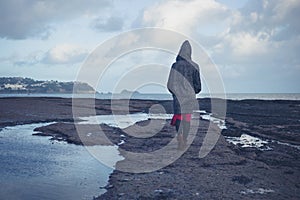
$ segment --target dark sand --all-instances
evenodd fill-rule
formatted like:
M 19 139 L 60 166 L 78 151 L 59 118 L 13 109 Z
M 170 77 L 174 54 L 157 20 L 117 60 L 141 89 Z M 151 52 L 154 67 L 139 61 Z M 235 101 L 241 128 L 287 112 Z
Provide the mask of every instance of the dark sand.
M 200 120 L 200 127 L 192 144 L 184 154 L 175 162 L 155 172 L 138 174 L 128 173 L 116 170 L 111 174 L 106 193 L 97 199 L 300 199 L 300 150 L 294 147 L 275 142 L 271 142 L 267 145 L 273 149 L 265 152 L 255 148 L 243 148 L 230 144 L 221 136 L 213 150 L 205 158 L 199 159 L 198 154 L 209 123 L 205 120 Z M 222 131 L 223 136 L 239 136 L 244 133 L 261 138 L 300 146 L 300 101 L 272 101 L 245 100 L 241 101 L 227 101 L 227 112 L 226 123 L 227 129 Z M 46 122 L 55 121 L 59 123 L 36 129 L 40 135 L 51 135 L 55 139 L 77 144 L 81 144 L 73 123 L 72 106 L 72 100 L 59 98 L 1 98 L 0 103 L 0 128 L 13 125 L 38 122 Z M 146 139 L 138 139 L 127 135 L 122 130 L 104 125 L 100 126 L 113 143 L 117 144 L 121 139 L 120 134 L 126 135 L 126 143 L 121 146 L 125 150 L 133 152 L 148 152 L 160 148 L 169 142 L 175 135 L 174 128 L 167 122 L 161 131 L 153 137 Z M 164 106 L 167 112 L 171 113 L 172 101 L 131 100 L 130 105 L 130 112 L 147 112 L 152 105 L 158 103 Z M 110 100 L 96 100 L 96 114 L 111 114 Z M 89 109 L 95 109 L 83 98 L 81 104 L 82 116 L 86 116 Z M 200 99 L 200 109 L 210 112 L 210 99 Z M 103 140 L 94 138 L 88 145 L 103 144 Z M 121 105 L 125 102 L 119 99 L 120 108 L 117 113 L 124 112 Z M 96 126 L 81 125 L 89 127 L 89 131 L 95 130 Z M 127 160 L 118 162 L 116 168 L 120 166 Z M 150 123 L 144 120 L 141 125 Z

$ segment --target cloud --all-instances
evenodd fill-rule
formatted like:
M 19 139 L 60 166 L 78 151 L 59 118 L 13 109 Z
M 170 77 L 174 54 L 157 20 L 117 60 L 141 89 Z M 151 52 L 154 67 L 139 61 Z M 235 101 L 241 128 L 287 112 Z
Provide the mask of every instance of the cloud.
M 43 59 L 43 62 L 47 64 L 71 64 L 75 63 L 82 62 L 88 54 L 88 52 L 78 46 L 69 44 L 60 44 L 62 45 L 58 45 L 49 50 L 45 55 Z
M 42 59 L 44 54 L 40 51 L 36 51 L 32 52 L 26 56 L 22 58 L 20 58 L 20 56 L 15 55 L 14 58 L 11 58 L 10 61 L 13 61 L 14 66 L 25 66 L 25 67 L 29 66 L 33 66 L 41 62 Z
M 11 0 L 9 1 L 0 1 L 0 37 L 4 38 L 13 39 L 25 39 L 29 37 L 37 37 L 47 38 L 51 32 L 51 26 L 56 23 L 66 20 L 71 19 L 85 15 L 88 15 L 93 13 L 97 13 L 97 11 L 102 10 L 111 6 L 110 1 L 106 0 L 96 1 L 98 0 L 92 0 L 88 1 L 82 0 L 75 0 L 71 2 L 67 1 L 54 0 L 50 1 L 45 1 L 33 0 L 29 1 L 23 0 Z
M 288 36 L 284 39 L 290 38 L 290 36 L 298 36 L 300 29 L 300 24 L 298 23 L 298 19 L 300 16 L 299 9 L 300 11 L 300 2 L 296 0 L 288 0 L 284 1 L 276 0 L 269 1 L 271 0 L 260 1 L 256 0 L 248 4 L 242 11 L 244 15 L 240 15 L 245 19 L 242 20 L 243 24 L 237 24 L 236 27 L 244 30 L 249 28 L 250 30 L 255 31 L 264 30 L 270 32 L 272 35 L 272 39 L 283 33 Z M 246 23 L 246 18 L 249 18 L 249 15 L 257 15 L 256 20 Z
M 300 17 L 300 2 L 292 0 L 280 1 L 276 0 L 268 1 L 256 1 L 250 1 L 243 9 L 233 12 L 230 23 L 227 30 L 218 35 L 219 41 L 212 48 L 215 56 L 219 61 L 224 60 L 227 64 L 248 63 L 259 64 L 281 65 L 293 62 L 300 63 L 297 53 L 300 51 L 300 24 L 294 21 Z
M 213 0 L 205 0 L 201 1 L 193 0 L 185 1 L 175 0 L 169 0 L 157 4 L 143 11 L 142 18 L 141 22 L 142 26 L 151 26 L 176 30 L 185 33 L 190 34 L 190 32 L 197 30 L 199 24 L 206 25 L 223 20 L 229 14 L 229 10 L 223 5 Z
M 83 62 L 87 55 L 88 55 L 88 51 L 84 49 L 79 46 L 72 44 L 59 44 L 45 52 L 41 51 L 35 51 L 30 53 L 26 56 L 25 57 L 21 57 L 17 55 L 13 55 L 8 57 L 10 62 L 12 62 L 14 66 L 22 66 L 27 67 L 39 65 L 50 65 L 69 64 L 71 65 L 76 63 Z M 1 62 L 1 57 L 0 60 Z
M 150 7 L 146 8 L 140 15 L 140 19 L 136 20 L 134 26 L 138 25 L 144 27 L 152 26 L 171 29 L 187 35 L 202 44 L 216 64 L 220 66 L 219 68 L 226 85 L 231 87 L 229 90 L 234 91 L 243 89 L 235 83 L 242 81 L 248 84 L 254 85 L 248 89 L 263 91 L 262 84 L 267 88 L 274 84 L 274 80 L 278 81 L 277 87 L 282 84 L 287 85 L 294 85 L 296 74 L 299 74 L 300 58 L 299 60 L 300 44 L 300 23 L 298 22 L 300 17 L 300 1 L 294 0 L 253 0 L 249 1 L 240 9 L 229 8 L 224 5 L 213 0 L 198 1 L 194 0 L 180 1 L 175 0 L 173 1 L 161 1 Z M 286 91 L 299 91 L 298 85 L 287 89 Z M 257 80 L 257 84 L 253 84 L 253 80 Z M 285 77 L 283 81 L 281 77 Z
M 300 24 L 298 20 L 300 17 L 300 1 L 292 0 L 280 1 L 282 0 L 254 0 L 250 1 L 242 8 L 238 10 L 233 10 L 213 0 L 198 1 L 193 0 L 187 1 L 163 1 L 145 9 L 141 15 L 140 25 L 145 26 L 153 26 L 170 29 L 189 35 L 204 45 L 218 63 L 227 65 L 230 64 L 243 64 L 247 63 L 260 64 L 269 64 L 273 63 L 274 59 L 282 64 L 293 61 L 299 63 L 297 52 L 300 52 Z
M 283 1 L 277 0 L 269 1 L 253 0 L 248 3 L 244 8 L 236 12 L 233 22 L 230 28 L 232 33 L 238 32 L 241 30 L 249 32 L 256 34 L 263 31 L 270 36 L 270 39 L 278 41 L 282 40 L 291 39 L 295 37 L 299 34 L 300 29 L 300 25 L 297 20 L 300 16 L 299 10 L 300 10 L 300 1 L 290 0 Z
M 96 30 L 105 31 L 117 31 L 122 30 L 124 23 L 123 19 L 121 17 L 111 16 L 109 18 L 105 19 L 103 17 L 95 19 L 93 25 L 93 26 Z
M 268 90 L 273 92 L 277 90 L 281 92 L 299 91 L 298 82 L 296 78 L 300 71 L 298 67 L 300 64 L 299 54 L 300 50 L 300 25 L 297 21 L 300 17 L 300 2 L 292 0 L 281 1 L 277 0 L 267 1 L 254 0 L 249 2 L 244 8 L 232 12 L 231 19 L 226 30 L 216 36 L 218 39 L 214 45 L 210 46 L 212 56 L 217 64 L 221 65 L 234 66 L 229 68 L 220 68 L 221 72 L 225 78 L 225 82 L 233 88 L 243 89 L 241 87 L 233 83 L 237 81 L 247 83 L 244 87 L 261 92 L 265 92 L 264 88 L 269 88 Z M 232 81 L 228 74 L 236 75 Z M 236 71 L 241 73 L 233 73 Z

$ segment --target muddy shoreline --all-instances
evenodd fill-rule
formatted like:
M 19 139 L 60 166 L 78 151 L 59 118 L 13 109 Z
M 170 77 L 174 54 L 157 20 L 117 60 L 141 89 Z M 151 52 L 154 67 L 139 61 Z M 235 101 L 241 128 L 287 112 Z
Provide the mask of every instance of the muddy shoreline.
M 275 100 L 248 100 L 236 101 L 228 100 L 227 104 L 226 129 L 224 130 L 213 150 L 204 158 L 199 158 L 198 153 L 209 124 L 207 120 L 201 119 L 199 128 L 192 143 L 185 153 L 177 160 L 171 164 L 159 170 L 149 173 L 131 173 L 114 170 L 110 177 L 109 184 L 105 187 L 108 191 L 96 199 L 300 199 L 300 150 L 291 145 L 300 146 L 300 101 Z M 39 122 L 58 122 L 58 123 L 37 129 L 39 135 L 51 136 L 56 140 L 61 140 L 81 145 L 80 140 L 76 134 L 72 110 L 72 100 L 60 98 L 11 98 L 0 98 L 0 127 Z M 137 139 L 126 134 L 126 131 L 105 125 L 100 125 L 105 133 L 114 144 L 118 144 L 124 134 L 126 139 L 124 144 L 119 146 L 123 149 L 133 152 L 150 152 L 160 148 L 169 142 L 175 135 L 174 127 L 170 126 L 168 121 L 160 121 L 165 124 L 160 132 L 150 139 Z M 243 133 L 269 141 L 268 145 L 272 150 L 265 151 L 255 148 L 246 148 L 228 143 L 224 137 L 231 136 L 240 137 Z M 95 110 L 97 115 L 110 114 L 112 113 L 110 100 L 95 100 L 95 108 L 89 100 L 81 99 L 79 105 L 82 116 L 88 116 L 90 110 Z M 155 104 L 163 105 L 167 113 L 172 113 L 172 101 L 132 100 L 129 104 L 130 113 L 148 112 L 150 107 Z M 199 99 L 200 110 L 211 111 L 211 99 Z M 126 112 L 121 106 L 127 103 L 123 100 L 115 100 L 120 106 L 112 112 L 121 114 Z M 95 138 L 99 138 L 96 134 L 91 145 L 104 143 L 100 140 L 95 142 Z M 146 125 L 150 121 L 138 122 L 141 126 Z M 119 161 L 116 167 L 121 166 L 123 161 Z M 91 133 L 95 127 L 89 126 Z

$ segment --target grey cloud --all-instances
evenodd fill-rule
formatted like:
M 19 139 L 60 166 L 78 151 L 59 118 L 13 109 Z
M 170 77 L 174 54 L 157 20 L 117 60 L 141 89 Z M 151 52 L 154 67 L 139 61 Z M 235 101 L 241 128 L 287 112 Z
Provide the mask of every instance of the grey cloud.
M 22 66 L 20 67 L 25 66 L 25 67 L 29 66 L 33 66 L 40 63 L 41 60 L 43 56 L 43 52 L 39 51 L 35 51 L 37 52 L 33 52 L 26 56 L 27 57 L 21 58 L 17 56 L 16 55 L 14 59 L 13 57 L 10 61 L 12 61 L 14 66 Z
M 38 36 L 42 38 L 46 38 L 49 34 L 51 30 L 51 23 L 59 22 L 60 21 L 74 18 L 84 14 L 93 13 L 102 10 L 111 6 L 110 0 L 100 0 L 102 1 L 92 0 L 88 1 L 82 0 L 65 1 L 57 0 L 45 1 L 33 0 L 29 1 L 23 0 L 10 0 L 8 1 L 0 1 L 0 37 L 4 38 L 15 39 L 25 39 L 25 38 Z
M 41 64 L 52 65 L 72 65 L 78 63 L 83 62 L 86 57 L 89 53 L 84 49 L 83 49 L 78 46 L 68 44 L 64 44 L 64 45 L 57 46 L 50 49 L 46 52 L 38 51 L 29 53 L 27 56 L 23 57 L 17 57 L 10 60 L 13 64 L 15 66 L 33 66 Z M 10 56 L 11 59 L 14 56 Z M 0 60 L 1 62 L 1 57 Z
M 115 31 L 122 30 L 124 23 L 123 19 L 120 17 L 119 17 L 112 16 L 107 19 L 99 18 L 94 21 L 94 23 L 93 27 L 98 30 L 103 31 Z
M 47 52 L 42 60 L 40 60 L 41 63 L 54 65 L 65 64 L 70 64 L 70 65 L 78 63 L 83 62 L 86 57 L 87 57 L 88 53 L 83 52 L 75 55 L 70 56 L 65 60 L 60 60 L 55 58 L 48 52 Z
M 207 38 L 211 43 L 206 42 L 205 46 L 210 50 L 213 59 L 217 65 L 229 67 L 220 67 L 220 71 L 224 79 L 226 87 L 231 91 L 243 91 L 243 88 L 247 88 L 247 92 L 255 91 L 264 92 L 299 92 L 299 83 L 300 61 L 299 57 L 300 47 L 300 23 L 296 21 L 300 18 L 300 1 L 296 1 L 288 0 L 284 1 L 276 0 L 265 1 L 257 0 L 250 0 L 245 7 L 239 10 L 232 11 L 232 20 L 228 26 L 228 31 L 211 38 Z
M 246 31 L 250 31 L 254 33 L 261 31 L 265 31 L 271 35 L 271 39 L 278 41 L 283 40 L 292 39 L 299 36 L 300 30 L 300 25 L 299 21 L 300 15 L 300 1 L 293 1 L 285 0 L 287 1 L 277 0 L 262 1 L 260 0 L 252 0 L 247 3 L 245 7 L 240 10 L 242 20 L 237 24 L 231 28 L 231 32 L 236 32 L 241 30 Z
M 228 63 L 240 64 L 249 62 L 254 64 L 257 62 L 269 65 L 273 64 L 274 62 L 278 65 L 282 65 L 288 63 L 300 65 L 299 55 L 297 55 L 300 50 L 300 23 L 296 23 L 300 16 L 300 1 L 294 1 L 288 0 L 284 1 L 276 0 L 265 1 L 257 0 L 253 0 L 248 2 L 246 6 L 239 11 L 238 20 L 235 18 L 230 26 L 230 30 L 227 34 L 220 36 L 219 45 L 223 46 L 223 52 L 214 52 L 214 57 L 219 61 Z M 257 49 L 257 52 L 253 52 L 253 55 L 242 57 L 233 56 L 231 39 L 234 39 L 242 34 L 248 34 L 259 40 L 256 42 L 266 48 L 265 53 L 259 54 L 261 49 Z M 240 48 L 241 44 L 235 44 L 234 48 Z

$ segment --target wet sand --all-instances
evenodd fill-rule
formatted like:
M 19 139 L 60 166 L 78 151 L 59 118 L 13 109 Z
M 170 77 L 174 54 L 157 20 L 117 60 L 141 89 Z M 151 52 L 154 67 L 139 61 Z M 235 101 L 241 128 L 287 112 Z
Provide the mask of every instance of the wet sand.
M 300 144 L 300 101 L 274 101 L 244 100 L 242 101 L 227 101 L 227 112 L 226 123 L 227 129 L 223 130 L 222 134 L 213 150 L 204 158 L 199 158 L 198 153 L 209 124 L 207 120 L 200 119 L 200 127 L 193 142 L 186 152 L 175 162 L 155 172 L 135 174 L 115 170 L 111 175 L 109 183 L 106 187 L 107 192 L 97 199 L 300 199 L 300 152 L 298 148 Z M 55 121 L 59 123 L 37 129 L 40 135 L 51 135 L 53 139 L 66 141 L 71 143 L 80 144 L 73 122 L 72 107 L 72 100 L 59 98 L 1 98 L 0 103 L 0 128 L 11 125 L 41 122 Z M 119 147 L 132 152 L 150 152 L 163 146 L 175 137 L 175 129 L 167 122 L 159 133 L 149 139 L 139 139 L 126 135 L 126 131 L 104 125 L 100 125 L 113 143 L 118 144 L 121 139 L 121 135 L 125 135 L 127 141 Z M 266 151 L 256 148 L 244 148 L 227 142 L 225 137 L 232 136 L 237 137 L 246 134 L 266 140 L 271 150 Z M 151 105 L 158 104 L 163 105 L 168 113 L 172 112 L 172 101 L 131 100 L 129 112 L 148 112 Z M 96 113 L 101 114 L 111 114 L 110 100 L 96 100 Z M 82 116 L 87 116 L 89 109 L 95 109 L 87 100 L 81 98 Z M 209 112 L 211 108 L 210 99 L 200 99 L 200 109 Z M 122 162 L 126 162 L 126 154 L 123 154 L 125 161 L 118 161 L 116 168 L 122 166 Z M 100 140 L 89 145 L 102 144 Z M 121 100 L 117 100 L 120 105 L 125 103 Z M 119 108 L 118 113 L 126 112 Z M 138 122 L 142 125 L 149 122 Z M 93 130 L 93 125 L 88 127 Z

